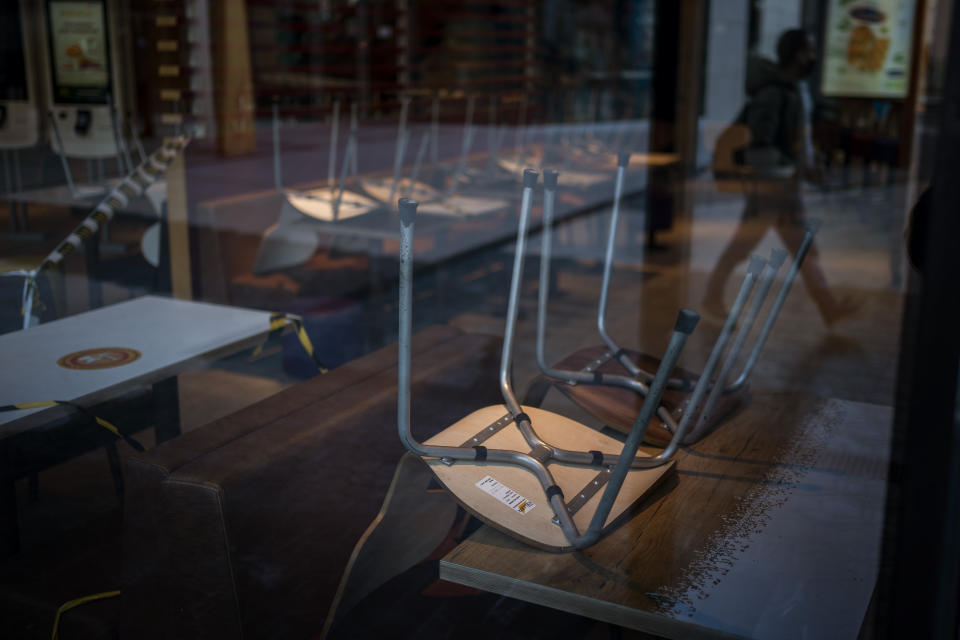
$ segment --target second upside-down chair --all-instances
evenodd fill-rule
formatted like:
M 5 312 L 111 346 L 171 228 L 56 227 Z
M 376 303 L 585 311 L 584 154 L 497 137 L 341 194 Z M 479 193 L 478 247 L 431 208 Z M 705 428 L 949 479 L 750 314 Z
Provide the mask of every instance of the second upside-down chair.
M 754 256 L 702 374 L 680 369 L 667 382 L 658 408 L 643 438 L 647 443 L 666 447 L 678 432 L 681 418 L 692 414 L 694 426 L 683 435 L 682 443 L 689 444 L 700 440 L 745 401 L 748 380 L 819 226 L 819 221 L 810 221 L 802 243 L 741 371 L 733 381 L 728 383 L 787 253 L 779 248 L 773 249 L 769 261 Z M 606 315 L 624 175 L 630 154 L 620 153 L 618 159 L 614 198 L 607 240 L 597 316 L 597 329 L 603 344 L 582 349 L 569 355 L 553 366 L 547 364 L 545 353 L 554 203 L 558 180 L 558 172 L 547 170 L 544 175 L 545 186 L 537 334 L 537 362 L 546 380 L 586 410 L 620 432 L 630 433 L 637 408 L 644 404 L 654 375 L 650 371 L 660 367 L 660 360 L 652 355 L 622 347 L 608 334 Z M 717 366 L 720 372 L 711 384 L 705 405 L 695 398 L 695 386 L 703 375 L 710 377 Z M 532 384 L 528 401 L 537 405 L 536 396 L 545 394 L 545 384 Z

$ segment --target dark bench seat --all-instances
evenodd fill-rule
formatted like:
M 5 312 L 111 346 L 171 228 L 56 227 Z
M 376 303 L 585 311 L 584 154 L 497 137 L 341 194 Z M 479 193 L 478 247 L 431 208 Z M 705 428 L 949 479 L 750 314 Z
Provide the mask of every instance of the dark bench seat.
M 358 359 L 126 461 L 127 488 L 123 532 L 123 580 L 121 602 L 121 638 L 300 638 L 318 635 L 352 548 L 378 511 L 403 450 L 396 433 L 396 345 Z M 496 379 L 499 339 L 465 333 L 449 326 L 435 326 L 418 333 L 413 339 L 413 420 L 417 438 L 427 438 L 462 417 L 468 408 L 499 402 Z

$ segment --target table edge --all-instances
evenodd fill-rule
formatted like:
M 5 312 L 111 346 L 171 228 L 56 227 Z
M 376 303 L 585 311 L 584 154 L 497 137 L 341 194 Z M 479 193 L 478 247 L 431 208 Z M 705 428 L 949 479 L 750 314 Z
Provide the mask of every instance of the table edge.
M 692 636 L 720 640 L 744 640 L 748 637 L 721 631 L 683 620 L 676 620 L 662 614 L 653 613 L 591 598 L 552 587 L 534 584 L 502 576 L 498 574 L 455 563 L 448 558 L 456 553 L 455 549 L 439 561 L 439 577 L 444 580 L 574 614 L 671 639 L 687 638 Z

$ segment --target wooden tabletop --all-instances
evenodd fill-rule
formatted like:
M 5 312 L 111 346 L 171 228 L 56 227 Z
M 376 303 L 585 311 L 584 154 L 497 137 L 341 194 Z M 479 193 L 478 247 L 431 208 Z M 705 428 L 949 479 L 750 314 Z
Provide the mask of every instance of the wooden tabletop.
M 890 407 L 794 394 L 756 394 L 745 409 L 708 437 L 677 455 L 677 479 L 662 486 L 634 518 L 585 552 L 557 554 L 536 550 L 484 526 L 441 561 L 440 576 L 444 579 L 666 637 L 856 638 L 874 587 L 878 570 L 892 415 Z
M 417 248 L 416 259 L 418 264 L 434 264 L 475 249 L 510 239 L 516 235 L 516 220 L 521 192 L 517 171 L 518 184 L 483 186 L 465 185 L 457 195 L 478 200 L 487 199 L 507 204 L 478 215 L 464 216 L 430 212 L 430 206 L 424 203 L 416 225 Z M 246 194 L 202 201 L 198 204 L 195 224 L 215 229 L 260 235 L 273 221 L 278 221 L 286 199 L 283 194 L 275 190 L 261 190 Z M 301 214 L 302 219 L 295 224 L 304 233 L 315 233 L 385 241 L 383 252 L 394 253 L 399 245 L 399 224 L 395 213 L 383 207 L 359 215 L 335 221 L 323 221 Z M 572 172 L 561 167 L 555 215 L 555 223 L 612 202 L 616 154 L 605 154 L 611 165 L 596 168 L 594 185 L 590 188 L 573 188 Z M 639 163 L 626 171 L 624 187 L 624 195 L 636 194 L 646 187 L 648 175 L 645 167 Z M 534 196 L 530 233 L 539 229 L 542 193 Z M 304 191 L 322 187 L 326 183 L 311 182 L 297 185 L 289 190 Z M 652 154 L 638 154 L 645 158 Z
M 86 183 L 80 182 L 76 185 L 78 190 L 82 192 L 79 197 L 75 197 L 66 184 L 14 192 L 4 196 L 8 201 L 28 204 L 60 206 L 60 207 L 92 210 L 95 205 L 109 193 L 110 189 L 120 183 L 120 179 L 112 178 L 103 183 L 92 186 Z M 135 197 L 122 209 L 123 213 L 149 219 L 157 219 L 157 213 L 147 198 Z
M 126 387 L 158 380 L 201 360 L 221 357 L 258 343 L 269 330 L 269 312 L 150 296 L 139 298 L 68 317 L 28 329 L 0 335 L 0 360 L 5 364 L 0 371 L 0 405 L 50 400 L 61 400 L 89 403 L 108 397 Z M 69 369 L 57 363 L 61 358 L 75 352 L 104 347 L 131 349 L 141 354 L 127 364 L 97 369 Z M 0 413 L 0 436 L 10 435 L 46 420 L 62 408 L 53 407 Z

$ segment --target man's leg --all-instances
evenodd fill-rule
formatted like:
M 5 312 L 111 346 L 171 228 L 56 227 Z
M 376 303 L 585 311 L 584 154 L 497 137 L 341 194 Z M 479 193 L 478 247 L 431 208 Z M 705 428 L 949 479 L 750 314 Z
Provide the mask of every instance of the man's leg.
M 815 244 L 811 244 L 800 271 L 809 294 L 816 304 L 824 321 L 828 326 L 843 317 L 854 313 L 860 306 L 853 301 L 846 299 L 838 299 L 830 289 L 824 272 L 820 264 L 818 251 Z M 784 244 L 793 256 L 796 256 L 806 232 L 804 215 L 801 208 L 798 215 L 789 218 L 785 217 L 778 222 L 776 229 Z
M 724 295 L 726 283 L 730 275 L 737 265 L 746 260 L 754 249 L 761 241 L 771 225 L 770 218 L 756 212 L 755 204 L 749 203 L 733 236 L 718 260 L 707 282 L 703 303 L 704 310 L 718 316 L 725 316 Z

